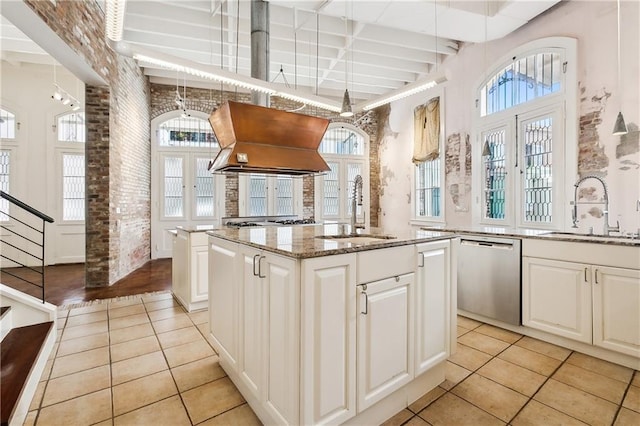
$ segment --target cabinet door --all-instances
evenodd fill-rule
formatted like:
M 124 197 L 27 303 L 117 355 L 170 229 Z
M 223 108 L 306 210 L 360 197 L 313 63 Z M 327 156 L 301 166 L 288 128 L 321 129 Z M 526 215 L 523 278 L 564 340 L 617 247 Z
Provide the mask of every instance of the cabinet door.
M 251 249 L 245 246 L 240 246 L 242 267 L 241 280 L 235 284 L 239 287 L 240 295 L 240 349 L 241 355 L 239 365 L 240 377 L 259 400 L 264 400 L 263 389 L 266 356 L 263 349 L 263 339 L 265 339 L 265 332 L 263 316 L 264 309 L 263 292 L 263 283 L 258 273 L 258 261 L 262 255 L 260 251 Z
M 209 323 L 215 349 L 223 360 L 230 364 L 230 368 L 237 369 L 239 350 L 239 322 L 238 311 L 239 301 L 237 284 L 240 278 L 241 263 L 237 245 L 220 239 L 210 239 L 209 249 Z
M 592 279 L 593 285 L 593 323 L 594 327 L 593 334 L 594 344 L 609 349 L 640 358 L 640 270 L 594 266 Z
M 263 280 L 263 290 L 267 296 L 264 318 L 266 329 L 263 352 L 266 352 L 267 359 L 266 368 L 266 408 L 277 421 L 278 424 L 299 424 L 299 338 L 300 334 L 299 315 L 299 271 L 296 271 L 296 263 L 294 259 L 286 258 L 275 255 L 261 256 L 259 268 L 262 276 L 266 276 Z
M 361 412 L 413 379 L 413 298 L 414 274 L 412 273 L 359 286 L 357 292 L 357 340 L 357 376 L 358 412 Z
M 302 379 L 301 424 L 309 425 L 330 424 L 341 424 L 356 414 L 356 261 L 355 253 L 304 260 L 302 268 L 302 306 L 301 365 Z
M 206 246 L 199 246 L 191 248 L 191 272 L 190 276 L 191 280 L 191 303 L 203 301 L 207 300 L 208 294 L 208 247 Z
M 188 309 L 189 303 L 188 284 L 189 252 L 188 239 L 186 234 L 180 232 L 173 237 L 172 262 L 172 291 L 181 304 Z
M 418 376 L 435 365 L 447 359 L 450 354 L 450 298 L 451 269 L 450 264 L 450 244 L 448 240 L 418 245 L 418 265 L 415 290 L 416 294 L 415 301 L 415 375 Z
M 590 266 L 583 264 L 527 257 L 523 257 L 523 325 L 587 343 L 592 343 L 592 316 L 591 301 Z

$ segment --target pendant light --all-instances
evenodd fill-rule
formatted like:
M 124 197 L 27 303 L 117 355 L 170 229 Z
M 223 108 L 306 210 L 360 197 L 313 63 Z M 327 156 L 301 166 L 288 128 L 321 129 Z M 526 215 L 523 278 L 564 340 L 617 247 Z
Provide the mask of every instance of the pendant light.
M 622 94 L 621 87 L 621 61 L 620 46 L 621 42 L 620 29 L 620 0 L 617 0 L 617 78 L 619 97 L 620 110 L 617 116 L 614 127 L 613 131 L 613 135 L 623 135 L 628 133 L 627 127 L 625 123 L 623 115 L 621 111 L 621 98 Z
M 345 90 L 341 107 L 340 116 L 346 118 L 354 116 L 352 109 L 350 98 L 347 87 L 348 83 L 348 61 L 347 54 L 349 45 L 351 42 L 348 38 L 348 19 L 345 15 L 345 58 L 344 62 L 345 70 Z

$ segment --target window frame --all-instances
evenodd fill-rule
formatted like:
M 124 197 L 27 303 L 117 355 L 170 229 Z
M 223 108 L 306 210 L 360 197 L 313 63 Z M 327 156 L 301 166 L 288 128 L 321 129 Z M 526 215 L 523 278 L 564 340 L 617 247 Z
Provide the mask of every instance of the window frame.
M 85 218 L 82 220 L 64 220 L 64 166 L 63 159 L 65 155 L 83 155 L 85 163 L 85 173 L 84 177 L 85 187 L 85 206 L 86 204 L 86 154 L 85 150 L 86 142 L 86 115 L 85 115 L 84 134 L 84 140 L 80 141 L 67 141 L 59 139 L 59 125 L 62 118 L 69 115 L 85 114 L 85 110 L 80 110 L 76 111 L 67 111 L 54 115 L 54 136 L 57 179 L 56 180 L 56 197 L 57 210 L 59 218 L 57 222 L 59 226 L 65 226 L 84 225 L 86 221 L 86 207 L 85 210 Z
M 239 216 L 253 217 L 270 216 L 278 216 L 277 207 L 277 181 L 278 177 L 292 177 L 292 194 L 293 212 L 290 214 L 283 214 L 283 216 L 295 216 L 302 217 L 303 211 L 303 178 L 298 176 L 294 176 L 271 174 L 254 173 L 256 174 L 240 174 L 238 190 L 239 194 Z M 266 177 L 266 192 L 265 196 L 266 200 L 265 215 L 251 215 L 249 209 L 249 183 L 252 175 L 260 175 Z
M 489 70 L 473 87 L 474 111 L 472 123 L 472 221 L 473 225 L 500 226 L 532 229 L 565 230 L 570 222 L 570 209 L 562 207 L 567 205 L 577 172 L 578 103 L 577 86 L 577 40 L 569 37 L 547 37 L 527 43 L 515 48 L 493 63 Z M 508 203 L 505 212 L 505 219 L 494 219 L 484 218 L 484 187 L 482 179 L 483 162 L 482 157 L 483 141 L 482 136 L 485 131 L 502 123 L 509 128 L 513 135 L 523 127 L 519 125 L 527 118 L 546 112 L 554 112 L 554 138 L 560 133 L 559 142 L 553 141 L 558 151 L 552 160 L 554 188 L 553 199 L 553 218 L 550 224 L 524 222 L 522 195 L 523 178 L 515 168 L 515 157 L 513 153 L 507 157 L 510 191 L 504 195 Z M 562 89 L 558 91 L 489 115 L 481 116 L 481 92 L 489 80 L 509 63 L 531 54 L 549 51 L 560 51 L 562 64 L 567 68 L 562 72 Z M 523 146 L 520 142 L 517 154 L 518 164 L 523 164 Z M 518 119 L 519 128 L 515 128 L 515 120 L 509 125 L 516 115 Z M 516 141 L 506 143 L 513 149 Z

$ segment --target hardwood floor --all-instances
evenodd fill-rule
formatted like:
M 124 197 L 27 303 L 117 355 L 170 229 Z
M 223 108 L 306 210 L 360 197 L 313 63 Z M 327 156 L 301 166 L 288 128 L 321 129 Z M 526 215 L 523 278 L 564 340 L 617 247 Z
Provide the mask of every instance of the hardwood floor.
M 45 267 L 46 284 L 45 289 L 45 300 L 55 305 L 66 305 L 86 301 L 159 291 L 171 290 L 171 281 L 172 259 L 164 259 L 150 260 L 144 265 L 110 286 L 97 288 L 85 288 L 85 267 L 84 263 L 56 265 Z M 41 288 L 27 284 L 7 274 L 0 270 L 0 282 L 41 299 Z M 36 281 L 40 279 L 37 275 L 21 268 L 7 269 L 14 274 L 28 278 L 32 275 L 31 280 Z

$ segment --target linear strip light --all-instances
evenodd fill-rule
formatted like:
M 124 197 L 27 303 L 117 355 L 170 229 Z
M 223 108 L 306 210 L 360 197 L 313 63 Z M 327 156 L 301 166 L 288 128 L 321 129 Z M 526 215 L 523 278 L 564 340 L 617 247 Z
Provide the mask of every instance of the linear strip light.
M 306 94 L 300 95 L 284 90 L 279 90 L 272 95 L 293 101 L 303 103 L 307 105 L 316 107 L 338 113 L 341 111 L 341 107 L 337 103 L 333 104 L 330 100 L 326 99 L 313 95 Z
M 395 101 L 427 90 L 447 81 L 447 77 L 444 73 L 440 73 L 425 80 L 418 81 L 409 84 L 400 89 L 393 91 L 392 92 L 374 99 L 366 101 L 356 107 L 356 110 L 370 110 Z
M 106 27 L 105 25 L 106 36 L 110 39 L 117 42 L 122 40 L 124 24 L 124 17 L 126 6 L 126 0 L 107 0 L 106 3 Z

